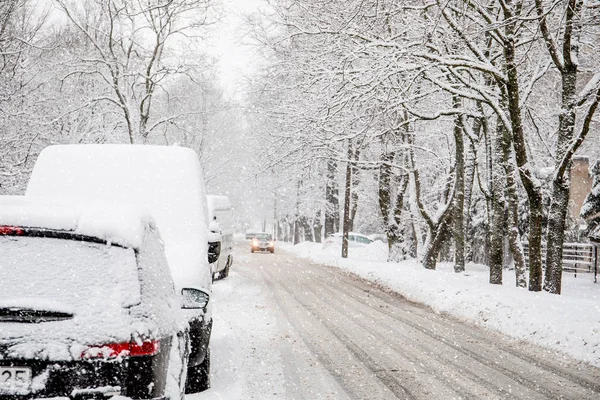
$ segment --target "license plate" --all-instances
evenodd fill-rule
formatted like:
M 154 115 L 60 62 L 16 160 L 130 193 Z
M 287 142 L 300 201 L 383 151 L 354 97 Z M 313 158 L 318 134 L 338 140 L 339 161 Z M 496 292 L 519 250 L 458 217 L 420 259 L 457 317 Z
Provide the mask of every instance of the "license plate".
M 11 395 L 28 394 L 30 390 L 32 378 L 31 369 L 26 367 L 8 367 L 0 366 L 0 394 L 7 394 Z

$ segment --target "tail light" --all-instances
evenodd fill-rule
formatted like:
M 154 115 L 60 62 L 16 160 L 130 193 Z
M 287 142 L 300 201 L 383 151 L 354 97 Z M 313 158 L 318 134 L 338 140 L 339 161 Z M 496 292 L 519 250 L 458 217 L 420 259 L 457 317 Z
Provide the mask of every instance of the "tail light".
M 9 226 L 0 226 L 0 235 L 23 235 L 24 233 L 24 229 L 20 228 L 21 227 Z
M 147 356 L 152 356 L 158 354 L 160 351 L 160 340 L 155 340 L 153 341 L 146 341 L 139 344 L 134 341 L 126 343 L 119 343 L 100 345 L 88 348 L 82 352 L 81 357 L 85 359 L 108 358 Z

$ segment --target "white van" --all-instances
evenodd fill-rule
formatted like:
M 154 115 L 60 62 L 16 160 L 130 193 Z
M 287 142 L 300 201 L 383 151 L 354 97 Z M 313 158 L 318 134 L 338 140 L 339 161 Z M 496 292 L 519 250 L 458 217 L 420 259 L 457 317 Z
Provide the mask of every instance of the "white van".
M 104 145 L 58 145 L 45 148 L 38 157 L 25 194 L 31 196 L 77 199 L 81 201 L 98 200 L 109 200 L 144 205 L 154 217 L 162 236 L 170 270 L 178 293 L 182 294 L 182 288 L 199 289 L 209 297 L 211 293 L 212 274 L 208 260 L 208 232 L 206 199 L 201 168 L 197 154 L 189 148 L 160 146 L 102 144 Z M 186 389 L 189 394 L 209 388 L 209 377 L 210 355 L 208 347 L 212 326 L 212 304 L 210 300 L 204 310 L 185 310 L 190 324 L 191 348 Z
M 220 239 L 220 255 L 215 263 L 211 263 L 214 280 L 224 278 L 228 276 L 233 259 L 233 233 L 234 235 L 232 208 L 228 197 L 217 195 L 207 195 L 207 204 L 211 230 L 216 229 Z

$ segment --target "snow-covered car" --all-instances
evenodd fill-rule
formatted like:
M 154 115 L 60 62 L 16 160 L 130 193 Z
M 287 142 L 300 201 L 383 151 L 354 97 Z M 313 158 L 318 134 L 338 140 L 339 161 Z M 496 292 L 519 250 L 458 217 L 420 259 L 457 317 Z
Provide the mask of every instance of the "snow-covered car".
M 115 145 L 104 144 L 100 145 L 60 145 L 47 147 L 40 153 L 27 186 L 26 196 L 41 196 L 51 198 L 75 198 L 83 202 L 97 199 L 139 204 L 149 210 L 160 230 L 173 280 L 178 294 L 185 288 L 195 289 L 208 299 L 211 292 L 212 272 L 208 259 L 218 257 L 219 246 L 209 243 L 208 216 L 202 170 L 198 156 L 192 149 L 177 146 Z M 212 301 L 203 309 L 189 309 L 185 310 L 190 329 L 191 348 L 188 363 L 186 392 L 192 394 L 210 388 L 210 358 L 209 343 L 212 330 Z M 209 254 L 209 245 L 213 251 Z
M 367 236 L 359 233 L 351 232 L 348 235 L 348 247 L 364 247 L 373 242 L 374 241 Z M 335 233 L 328 236 L 324 242 L 323 248 L 327 248 L 338 247 L 341 249 L 342 243 L 342 233 Z
M 229 275 L 230 268 L 233 262 L 233 225 L 232 208 L 228 197 L 219 195 L 206 195 L 210 225 L 209 223 L 210 232 L 217 233 L 220 248 L 219 255 L 216 261 L 211 264 L 213 276 L 213 280 L 224 278 Z
M 182 398 L 185 387 L 185 370 L 189 341 L 188 330 L 180 299 L 175 290 L 160 237 L 153 221 L 149 215 L 134 208 L 110 205 L 70 204 L 66 206 L 26 197 L 0 196 L 0 399 L 18 399 L 60 397 L 101 399 L 117 395 L 138 399 Z M 199 290 L 184 288 L 184 307 L 205 308 L 207 300 Z
M 275 246 L 275 242 L 271 234 L 262 232 L 258 232 L 260 233 L 255 233 L 251 241 L 251 253 L 258 251 L 267 251 L 274 254 Z
M 371 234 L 367 237 L 373 241 L 379 241 L 383 243 L 387 243 L 388 242 L 388 238 L 386 234 L 384 233 L 378 233 L 374 234 Z

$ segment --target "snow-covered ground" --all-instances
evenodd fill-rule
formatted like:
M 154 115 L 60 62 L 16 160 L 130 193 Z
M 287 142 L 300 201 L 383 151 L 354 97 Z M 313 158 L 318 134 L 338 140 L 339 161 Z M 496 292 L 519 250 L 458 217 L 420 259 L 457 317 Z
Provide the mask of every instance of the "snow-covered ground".
M 216 400 L 227 400 L 248 398 L 259 399 L 275 399 L 282 391 L 281 385 L 282 365 L 277 347 L 278 331 L 276 318 L 268 303 L 264 288 L 254 282 L 247 282 L 235 269 L 248 261 L 249 255 L 236 255 L 234 267 L 228 277 L 213 284 L 213 329 L 211 339 L 211 389 L 200 394 L 185 396 L 189 400 L 211 399 Z
M 321 244 L 305 242 L 295 246 L 285 243 L 278 243 L 278 247 L 318 263 L 336 266 L 388 287 L 413 301 L 425 304 L 440 312 L 447 313 L 454 316 L 526 341 L 563 352 L 575 358 L 600 366 L 600 283 L 593 283 L 593 274 L 580 274 L 575 278 L 570 272 L 563 275 L 562 296 L 554 295 L 543 292 L 536 293 L 516 288 L 514 271 L 505 270 L 502 286 L 489 284 L 489 271 L 486 266 L 469 264 L 465 273 L 455 273 L 451 264 L 439 263 L 436 271 L 426 270 L 414 260 L 395 263 L 386 263 L 387 245 L 377 241 L 366 247 L 349 249 L 349 259 L 341 259 L 339 249 L 323 249 Z

